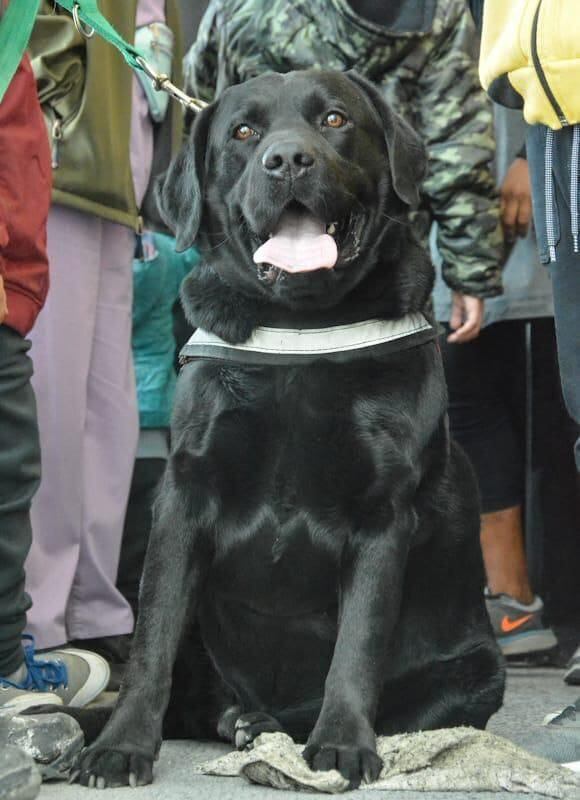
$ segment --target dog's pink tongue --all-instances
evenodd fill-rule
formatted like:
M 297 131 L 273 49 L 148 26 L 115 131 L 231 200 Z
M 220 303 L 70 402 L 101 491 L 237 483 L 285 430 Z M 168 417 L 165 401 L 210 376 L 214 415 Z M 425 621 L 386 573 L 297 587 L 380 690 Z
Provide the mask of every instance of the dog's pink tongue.
M 263 263 L 270 264 L 290 273 L 306 272 L 321 269 L 331 269 L 337 263 L 338 251 L 333 237 L 326 233 L 325 225 L 311 214 L 294 211 L 285 211 L 282 216 L 277 229 L 273 236 L 254 252 L 253 259 L 256 264 Z

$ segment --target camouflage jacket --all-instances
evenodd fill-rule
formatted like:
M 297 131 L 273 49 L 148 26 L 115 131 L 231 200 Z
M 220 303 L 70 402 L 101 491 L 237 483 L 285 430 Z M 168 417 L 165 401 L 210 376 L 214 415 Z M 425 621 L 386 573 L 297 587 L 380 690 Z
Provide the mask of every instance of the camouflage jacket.
M 449 286 L 466 294 L 487 298 L 501 293 L 501 232 L 499 222 L 499 206 L 491 169 L 494 147 L 491 108 L 478 80 L 476 33 L 464 0 L 430 0 L 404 5 L 390 14 L 395 22 L 387 29 L 362 19 L 342 0 L 211 0 L 185 65 L 190 89 L 199 97 L 210 100 L 228 86 L 270 70 L 281 72 L 304 68 L 355 69 L 376 84 L 387 99 L 419 132 L 428 148 L 430 165 L 423 189 L 423 206 L 416 219 L 420 234 L 426 241 L 431 222 L 437 221 L 437 245 L 443 261 L 443 276 Z

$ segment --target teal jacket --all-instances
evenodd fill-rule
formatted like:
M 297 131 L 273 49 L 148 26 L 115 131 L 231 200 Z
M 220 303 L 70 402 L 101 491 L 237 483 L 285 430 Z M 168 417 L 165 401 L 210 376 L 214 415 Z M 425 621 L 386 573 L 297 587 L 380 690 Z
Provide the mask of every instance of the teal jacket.
M 170 417 L 176 380 L 174 364 L 175 354 L 172 309 L 178 297 L 181 280 L 199 263 L 199 253 L 193 248 L 183 253 L 176 253 L 174 249 L 175 243 L 172 237 L 159 233 L 147 234 L 155 252 L 144 259 L 133 259 L 134 288 L 132 341 L 141 428 L 163 428 L 169 426 Z

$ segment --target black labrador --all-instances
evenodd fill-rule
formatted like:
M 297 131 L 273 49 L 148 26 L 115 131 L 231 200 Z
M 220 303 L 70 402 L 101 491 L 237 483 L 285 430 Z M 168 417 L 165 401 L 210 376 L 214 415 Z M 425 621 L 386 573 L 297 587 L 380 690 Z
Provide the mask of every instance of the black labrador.
M 349 345 L 349 335 L 370 325 L 421 319 L 432 285 L 432 266 L 410 231 L 407 211 L 416 204 L 427 157 L 416 135 L 368 83 L 353 73 L 309 71 L 261 76 L 228 90 L 196 117 L 190 139 L 175 160 L 159 190 L 160 207 L 182 250 L 196 242 L 204 257 L 203 267 L 186 279 L 181 297 L 192 324 L 218 338 L 222 345 L 187 359 L 180 375 L 172 424 L 172 449 L 154 512 L 155 520 L 143 575 L 139 616 L 128 671 L 112 719 L 79 761 L 80 782 L 98 787 L 149 783 L 162 737 L 226 737 L 243 748 L 260 732 L 284 730 L 306 745 L 304 756 L 315 770 L 337 769 L 354 785 L 377 778 L 381 766 L 374 735 L 461 725 L 483 726 L 502 703 L 504 671 L 484 606 L 477 491 L 471 467 L 448 436 L 444 374 L 435 336 L 401 339 L 399 346 Z M 314 347 L 305 354 L 236 349 L 262 329 L 274 331 L 313 332 Z M 324 347 L 338 331 L 345 333 L 346 350 Z

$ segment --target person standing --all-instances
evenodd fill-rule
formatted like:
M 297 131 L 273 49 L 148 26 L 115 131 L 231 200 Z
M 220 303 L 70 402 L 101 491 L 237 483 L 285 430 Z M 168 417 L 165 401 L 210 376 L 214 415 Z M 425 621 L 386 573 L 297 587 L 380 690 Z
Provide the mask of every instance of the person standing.
M 31 544 L 30 505 L 40 479 L 40 457 L 35 400 L 31 385 L 32 363 L 28 355 L 30 344 L 27 337 L 45 300 L 49 283 L 46 247 L 46 226 L 51 190 L 50 155 L 45 128 L 36 92 L 36 86 L 29 59 L 24 56 L 0 104 L 0 711 L 8 707 L 22 709 L 39 703 L 85 705 L 94 699 L 106 686 L 109 674 L 107 663 L 96 654 L 75 650 L 53 650 L 39 658 L 35 655 L 33 642 L 23 636 L 31 599 L 25 591 L 25 560 Z
M 577 90 L 580 77 L 580 53 L 578 46 L 580 27 L 577 4 L 574 0 L 540 0 L 536 3 L 493 0 L 470 0 L 473 13 L 482 23 L 482 37 L 480 57 L 480 76 L 482 84 L 493 100 L 509 107 L 523 109 L 524 118 L 529 125 L 526 147 L 531 179 L 534 220 L 541 262 L 548 266 L 552 280 L 555 326 L 563 396 L 570 416 L 580 427 L 580 219 L 579 196 L 580 170 L 580 95 Z M 566 677 L 569 682 L 580 683 L 580 646 L 572 658 Z M 580 472 L 580 435 L 575 444 L 576 467 Z
M 480 337 L 461 347 L 441 341 L 448 386 L 451 433 L 466 451 L 477 472 L 482 504 L 481 542 L 487 577 L 487 604 L 498 641 L 505 655 L 517 658 L 551 650 L 557 645 L 553 631 L 543 622 L 543 603 L 532 591 L 524 540 L 524 522 L 531 536 L 540 529 L 546 545 L 534 547 L 535 561 L 542 561 L 542 570 L 532 569 L 533 578 L 545 594 L 548 618 L 557 627 L 563 653 L 569 650 L 568 637 L 573 641 L 573 624 L 580 611 L 576 564 L 580 561 L 580 539 L 578 535 L 578 512 L 580 497 L 570 445 L 570 423 L 561 395 L 554 334 L 552 289 L 548 273 L 539 260 L 531 219 L 531 189 L 524 149 L 526 126 L 520 112 L 495 105 L 494 112 L 496 143 L 496 172 L 502 200 L 502 216 L 506 245 L 506 260 L 503 272 L 504 294 L 487 302 Z M 439 275 L 434 288 L 434 309 L 437 320 L 448 322 L 450 311 L 449 293 Z M 525 485 L 526 459 L 535 479 Z
M 115 585 L 124 518 L 138 436 L 138 415 L 131 350 L 132 264 L 140 223 L 140 209 L 151 176 L 155 139 L 168 136 L 176 148 L 181 138 L 180 108 L 154 105 L 160 99 L 152 92 L 152 98 L 115 49 L 98 36 L 86 40 L 70 16 L 44 2 L 29 44 L 41 103 L 51 137 L 54 190 L 48 225 L 48 250 L 52 271 L 52 290 L 32 337 L 44 477 L 32 505 L 33 544 L 26 564 L 27 587 L 33 601 L 28 627 L 41 649 L 78 641 L 108 655 L 115 647 L 114 640 L 133 631 L 132 609 Z M 101 0 L 100 10 L 128 42 L 145 35 L 139 43 L 161 53 L 168 51 L 174 81 L 179 82 L 180 55 L 172 48 L 179 25 L 173 3 L 162 0 Z

